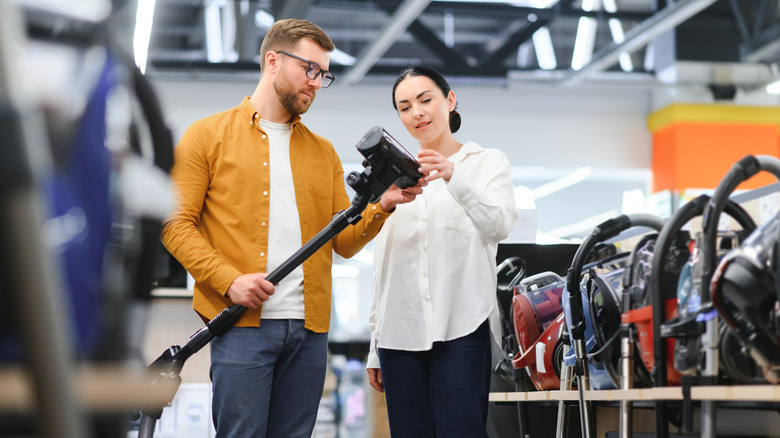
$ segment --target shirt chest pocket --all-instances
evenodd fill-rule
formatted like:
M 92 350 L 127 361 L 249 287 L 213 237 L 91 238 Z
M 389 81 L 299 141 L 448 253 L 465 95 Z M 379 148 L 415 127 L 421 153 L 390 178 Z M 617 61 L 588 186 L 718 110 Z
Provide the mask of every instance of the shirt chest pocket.
M 305 162 L 306 178 L 309 191 L 318 198 L 325 199 L 331 199 L 333 196 L 333 168 L 331 163 L 326 160 L 313 160 Z

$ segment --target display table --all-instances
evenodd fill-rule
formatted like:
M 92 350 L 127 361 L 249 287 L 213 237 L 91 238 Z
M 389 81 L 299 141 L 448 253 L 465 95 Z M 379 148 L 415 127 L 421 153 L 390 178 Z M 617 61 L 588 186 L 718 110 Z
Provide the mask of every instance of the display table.
M 176 386 L 166 379 L 161 379 L 153 385 L 146 369 L 135 370 L 117 366 L 107 366 L 95 367 L 81 367 L 77 372 L 74 383 L 78 397 L 87 411 L 95 413 L 131 412 L 137 409 L 152 408 L 166 402 L 176 390 Z M 2 393 L 0 400 L 0 412 L 29 412 L 35 409 L 35 394 L 28 373 L 21 367 L 0 367 L 0 386 Z
M 691 400 L 742 401 L 780 402 L 780 385 L 737 385 L 733 386 L 691 386 Z M 585 391 L 584 398 L 589 401 L 620 401 L 624 400 L 633 401 L 683 400 L 682 387 L 658 387 L 652 388 L 621 390 L 595 390 Z M 578 401 L 578 390 L 553 390 L 551 391 L 512 392 L 496 392 L 490 393 L 489 402 L 528 402 L 551 401 Z

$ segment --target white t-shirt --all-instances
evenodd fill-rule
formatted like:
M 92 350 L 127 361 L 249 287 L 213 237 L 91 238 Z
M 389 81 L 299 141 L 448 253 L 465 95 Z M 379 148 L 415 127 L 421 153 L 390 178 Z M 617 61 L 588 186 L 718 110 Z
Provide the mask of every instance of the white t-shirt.
M 299 216 L 296 201 L 291 167 L 289 146 L 291 131 L 290 124 L 279 124 L 260 119 L 258 123 L 268 136 L 269 144 L 270 193 L 270 204 L 268 230 L 267 273 L 271 272 L 284 262 L 302 246 L 302 241 Z M 303 266 L 298 266 L 276 285 L 274 294 L 262 305 L 261 319 L 304 319 L 303 274 Z
M 516 205 L 510 164 L 503 152 L 495 149 L 484 149 L 475 143 L 469 142 L 448 159 L 456 164 L 450 182 L 439 179 L 432 181 L 412 203 L 398 205 L 375 239 L 374 272 L 374 294 L 369 323 L 372 334 L 367 368 L 379 368 L 376 347 L 412 351 L 430 350 L 434 342 L 457 339 L 475 331 L 484 320 L 489 319 L 493 342 L 494 362 L 500 358 L 501 332 L 496 293 L 496 255 L 498 243 L 506 237 L 519 216 Z

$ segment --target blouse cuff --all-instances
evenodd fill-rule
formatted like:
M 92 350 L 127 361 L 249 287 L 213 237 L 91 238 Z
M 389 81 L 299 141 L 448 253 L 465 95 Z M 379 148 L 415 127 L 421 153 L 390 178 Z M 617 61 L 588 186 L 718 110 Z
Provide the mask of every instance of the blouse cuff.
M 367 358 L 366 369 L 376 368 L 380 368 L 380 364 L 377 352 L 377 341 L 375 338 L 371 338 L 370 347 Z

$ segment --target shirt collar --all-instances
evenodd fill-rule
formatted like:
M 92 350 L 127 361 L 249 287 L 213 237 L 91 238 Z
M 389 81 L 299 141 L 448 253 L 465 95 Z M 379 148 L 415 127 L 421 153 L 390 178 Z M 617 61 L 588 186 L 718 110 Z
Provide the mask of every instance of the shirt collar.
M 467 156 L 474 153 L 478 153 L 484 149 L 481 146 L 471 141 L 468 141 L 462 145 L 460 149 L 456 153 L 449 157 L 449 160 L 456 163 L 462 161 Z
M 249 126 L 254 126 L 255 119 L 261 117 L 260 113 L 258 112 L 252 104 L 248 95 L 242 101 L 238 107 L 239 111 L 246 119 L 249 123 Z M 295 115 L 292 119 L 290 125 L 293 130 L 297 124 L 301 119 L 301 115 Z

